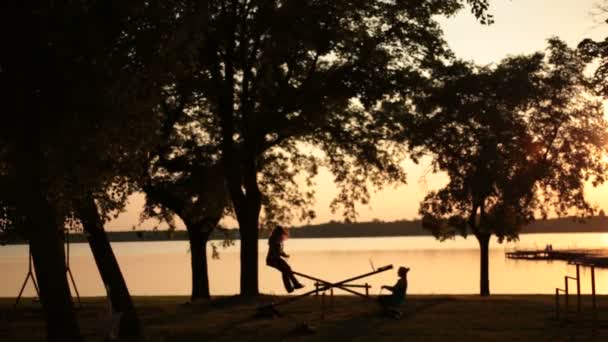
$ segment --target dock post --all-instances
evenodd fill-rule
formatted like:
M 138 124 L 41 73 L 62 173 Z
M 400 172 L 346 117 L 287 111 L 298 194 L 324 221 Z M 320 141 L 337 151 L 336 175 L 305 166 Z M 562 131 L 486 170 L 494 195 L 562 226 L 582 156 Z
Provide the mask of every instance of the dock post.
M 576 275 L 577 295 L 577 311 L 580 315 L 581 311 L 581 299 L 580 280 L 580 265 L 578 264 L 576 264 Z
M 594 320 L 597 319 L 597 309 L 596 296 L 595 277 L 595 270 L 594 266 L 591 266 L 591 277 L 592 297 L 592 307 Z

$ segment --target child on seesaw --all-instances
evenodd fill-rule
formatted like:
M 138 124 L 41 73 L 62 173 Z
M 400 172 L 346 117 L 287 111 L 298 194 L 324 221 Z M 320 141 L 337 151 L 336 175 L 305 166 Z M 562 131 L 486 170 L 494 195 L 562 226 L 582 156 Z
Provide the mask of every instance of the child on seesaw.
M 383 285 L 381 288 L 386 289 L 393 293 L 389 295 L 380 295 L 378 299 L 381 306 L 385 309 L 389 309 L 393 307 L 404 303 L 407 290 L 408 283 L 407 279 L 407 275 L 410 269 L 406 267 L 399 267 L 397 274 L 398 274 L 399 278 L 394 286 Z
M 283 258 L 289 258 L 289 255 L 284 252 L 283 247 L 283 241 L 288 238 L 288 232 L 283 226 L 277 226 L 272 232 L 268 240 L 269 248 L 266 260 L 266 264 L 281 271 L 284 285 L 288 293 L 294 292 L 294 289 L 299 289 L 304 287 L 296 278 L 290 266 Z

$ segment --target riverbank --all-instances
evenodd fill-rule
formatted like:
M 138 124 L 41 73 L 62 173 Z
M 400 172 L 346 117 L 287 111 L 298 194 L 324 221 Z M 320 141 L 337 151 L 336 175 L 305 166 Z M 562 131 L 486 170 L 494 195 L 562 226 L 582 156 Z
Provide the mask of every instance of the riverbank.
M 579 319 L 572 315 L 571 320 L 555 320 L 554 297 L 549 295 L 499 295 L 490 297 L 441 295 L 425 296 L 416 295 L 408 297 L 408 303 L 403 309 L 404 316 L 398 320 L 383 316 L 374 302 L 351 296 L 336 296 L 333 307 L 322 318 L 320 297 L 309 297 L 280 308 L 283 317 L 273 318 L 255 318 L 256 307 L 282 298 L 267 296 L 246 300 L 235 297 L 222 297 L 209 302 L 186 304 L 187 297 L 135 297 L 135 302 L 143 324 L 147 341 L 393 341 L 524 341 L 563 341 L 567 340 L 586 341 L 604 341 L 608 339 L 608 296 L 598 296 L 599 312 L 598 324 L 592 324 L 590 298 L 583 295 L 583 313 Z M 44 329 L 39 305 L 26 298 L 13 312 L 14 299 L 0 299 L 0 341 L 42 341 Z M 101 341 L 107 314 L 107 305 L 104 298 L 86 298 L 78 312 L 82 331 L 88 341 Z M 576 308 L 575 298 L 571 296 L 570 305 L 571 315 Z

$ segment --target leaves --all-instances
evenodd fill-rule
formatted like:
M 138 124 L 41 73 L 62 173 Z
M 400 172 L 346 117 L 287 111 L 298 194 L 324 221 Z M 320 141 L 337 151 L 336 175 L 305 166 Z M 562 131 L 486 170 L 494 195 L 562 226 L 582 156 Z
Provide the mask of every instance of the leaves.
M 564 215 L 574 212 L 580 215 L 593 214 L 593 208 L 584 197 L 585 182 L 591 180 L 595 184 L 603 183 L 607 169 L 602 159 L 607 147 L 607 123 L 604 118 L 601 103 L 589 93 L 588 80 L 584 77 L 585 61 L 574 51 L 556 38 L 549 40 L 548 53 L 507 58 L 494 67 L 477 67 L 458 62 L 437 74 L 437 88 L 430 96 L 422 100 L 419 107 L 425 110 L 424 116 L 418 119 L 416 128 L 409 132 L 414 149 L 427 150 L 433 154 L 435 169 L 447 172 L 451 180 L 445 188 L 427 195 L 420 208 L 426 227 L 439 237 L 448 238 L 458 234 L 494 234 L 500 239 L 516 239 L 522 226 L 539 214 L 545 217 L 551 211 Z
M 30 118 L 33 134 L 41 133 L 39 139 L 44 158 L 40 163 L 44 182 L 49 190 L 47 197 L 53 203 L 59 217 L 68 217 L 73 209 L 91 194 L 95 195 L 103 217 L 107 219 L 118 213 L 125 205 L 127 196 L 136 189 L 133 181 L 142 173 L 140 168 L 157 136 L 158 119 L 153 109 L 159 97 L 153 86 L 165 76 L 160 70 L 163 39 L 156 30 L 163 25 L 162 16 L 153 16 L 154 4 L 145 1 L 126 4 L 119 1 L 82 1 L 66 3 L 31 3 L 16 17 L 30 32 L 19 32 L 10 38 L 16 45 L 2 53 L 0 83 L 5 92 L 7 107 L 14 109 L 11 115 L 2 116 L 0 126 L 14 128 L 1 132 L 0 139 L 3 146 L 11 146 L 19 134 L 28 135 L 15 129 L 14 123 L 17 118 Z M 0 164 L 13 164 L 14 160 L 3 158 Z
M 208 30 L 201 49 L 205 53 L 200 57 L 201 94 L 222 126 L 222 157 L 230 170 L 227 174 L 230 191 L 238 215 L 247 198 L 254 200 L 260 190 L 254 179 L 254 174 L 276 174 L 268 163 L 276 148 L 288 150 L 300 159 L 290 159 L 291 166 L 281 163 L 283 170 L 290 170 L 309 160 L 293 148 L 298 141 L 323 151 L 323 164 L 332 171 L 341 190 L 333 205 L 334 209 L 343 206 L 346 217 L 355 218 L 355 202 L 366 203 L 370 186 L 379 187 L 387 183 L 404 181 L 405 174 L 398 164 L 403 155 L 392 141 L 400 137 L 403 121 L 398 119 L 412 109 L 410 98 L 426 87 L 430 70 L 452 55 L 445 46 L 436 16 L 452 14 L 461 9 L 466 2 L 453 0 L 385 1 L 213 1 L 209 3 Z M 274 182 L 272 188 L 291 195 L 261 195 L 267 208 L 279 208 L 278 204 L 272 204 L 269 200 L 281 198 L 284 208 L 310 202 L 308 192 L 296 196 L 291 185 L 297 172 L 287 171 L 288 176 L 280 178 L 284 185 Z M 487 1 L 468 1 L 476 15 L 486 20 Z M 260 182 L 264 191 L 271 190 L 269 180 Z M 302 217 L 310 216 L 307 211 L 302 211 Z

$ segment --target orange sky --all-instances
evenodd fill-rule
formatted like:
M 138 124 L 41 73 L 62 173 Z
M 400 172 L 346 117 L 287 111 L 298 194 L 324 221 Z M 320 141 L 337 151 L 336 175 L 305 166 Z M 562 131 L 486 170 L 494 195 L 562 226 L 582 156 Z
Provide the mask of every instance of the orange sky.
M 509 55 L 534 52 L 545 48 L 547 39 L 552 36 L 558 36 L 573 47 L 584 38 L 602 39 L 608 35 L 608 24 L 597 24 L 601 17 L 593 18 L 592 13 L 597 11 L 594 6 L 598 0 L 491 0 L 491 12 L 495 18 L 495 23 L 490 26 L 481 26 L 470 13 L 463 11 L 453 18 L 441 19 L 447 41 L 458 57 L 484 64 L 496 62 Z M 407 161 L 405 168 L 408 173 L 408 184 L 395 188 L 386 189 L 375 193 L 369 206 L 359 206 L 359 220 L 365 221 L 376 218 L 384 220 L 411 219 L 416 217 L 419 203 L 428 190 L 437 189 L 447 182 L 446 176 L 440 174 L 434 175 L 428 172 L 430 162 L 424 160 L 419 166 Z M 316 179 L 317 197 L 315 208 L 318 217 L 312 223 L 326 222 L 332 219 L 341 220 L 341 215 L 330 213 L 329 204 L 336 192 L 331 176 L 323 170 Z M 143 195 L 134 195 L 131 200 L 126 212 L 107 224 L 109 230 L 127 230 L 137 223 L 139 214 L 143 201 Z M 608 209 L 608 186 L 593 188 L 589 185 L 588 196 L 591 202 Z M 144 224 L 141 228 L 148 228 L 149 224 Z M 233 222 L 227 222 L 228 226 L 233 226 Z

